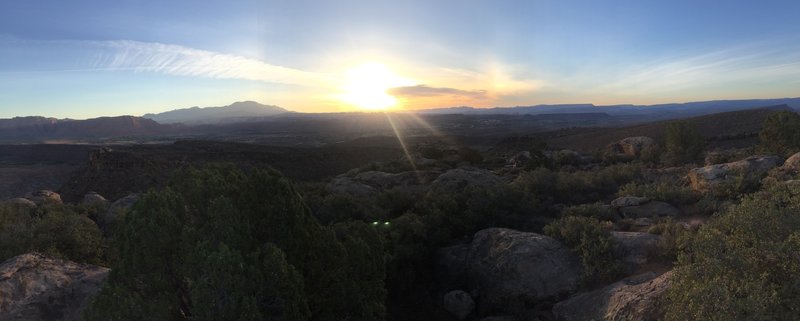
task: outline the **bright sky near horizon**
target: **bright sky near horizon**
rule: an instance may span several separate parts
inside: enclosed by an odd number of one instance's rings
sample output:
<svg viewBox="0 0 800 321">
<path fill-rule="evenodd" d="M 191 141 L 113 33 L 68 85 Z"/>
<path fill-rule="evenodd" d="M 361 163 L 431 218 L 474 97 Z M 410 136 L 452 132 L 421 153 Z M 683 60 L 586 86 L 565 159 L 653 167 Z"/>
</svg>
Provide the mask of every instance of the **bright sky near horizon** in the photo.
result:
<svg viewBox="0 0 800 321">
<path fill-rule="evenodd" d="M 645 104 L 720 99 L 800 97 L 800 1 L 673 0 L 497 1 L 259 0 L 132 0 L 16 1 L 0 1 L 0 117 L 26 115 L 83 118 L 105 115 L 140 114 L 193 106 L 220 106 L 247 99 L 304 112 L 392 108 L 411 109 L 467 105 L 481 107 L 568 103 L 618 104 L 623 103 Z"/>
</svg>

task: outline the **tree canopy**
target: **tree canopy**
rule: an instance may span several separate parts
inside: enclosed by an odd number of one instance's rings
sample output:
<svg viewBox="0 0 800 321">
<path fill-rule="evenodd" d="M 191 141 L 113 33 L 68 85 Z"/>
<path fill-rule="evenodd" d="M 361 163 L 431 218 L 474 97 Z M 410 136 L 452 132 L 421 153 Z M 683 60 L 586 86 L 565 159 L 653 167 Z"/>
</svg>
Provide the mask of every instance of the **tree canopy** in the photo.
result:
<svg viewBox="0 0 800 321">
<path fill-rule="evenodd" d="M 273 170 L 244 171 L 228 166 L 214 166 L 205 168 L 185 170 L 177 174 L 165 189 L 147 193 L 126 216 L 112 245 L 118 256 L 108 281 L 86 314 L 88 320 L 379 320 L 385 315 L 384 265 L 381 241 L 376 231 L 362 223 L 339 225 L 334 229 L 323 227 L 313 218 L 302 199 L 287 180 Z"/>
<path fill-rule="evenodd" d="M 759 134 L 761 149 L 767 152 L 779 154 L 786 156 L 791 153 L 800 151 L 800 115 L 794 112 L 788 111 L 778 111 L 769 114 L 764 121 L 761 132 Z"/>
</svg>

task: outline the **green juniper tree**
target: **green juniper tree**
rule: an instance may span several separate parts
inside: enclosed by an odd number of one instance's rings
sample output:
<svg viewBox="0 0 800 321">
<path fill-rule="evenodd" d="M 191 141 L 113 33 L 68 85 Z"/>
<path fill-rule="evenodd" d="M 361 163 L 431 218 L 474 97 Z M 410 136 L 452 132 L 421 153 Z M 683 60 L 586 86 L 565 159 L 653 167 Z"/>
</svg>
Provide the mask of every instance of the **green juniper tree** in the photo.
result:
<svg viewBox="0 0 800 321">
<path fill-rule="evenodd" d="M 319 225 L 293 187 L 279 174 L 271 170 L 242 171 L 232 167 L 214 166 L 183 171 L 177 174 L 164 190 L 148 192 L 125 217 L 113 247 L 120 259 L 113 264 L 110 278 L 86 313 L 87 320 L 380 320 L 384 319 L 383 258 L 381 241 L 374 229 L 362 227 L 342 228 L 336 231 Z"/>
</svg>

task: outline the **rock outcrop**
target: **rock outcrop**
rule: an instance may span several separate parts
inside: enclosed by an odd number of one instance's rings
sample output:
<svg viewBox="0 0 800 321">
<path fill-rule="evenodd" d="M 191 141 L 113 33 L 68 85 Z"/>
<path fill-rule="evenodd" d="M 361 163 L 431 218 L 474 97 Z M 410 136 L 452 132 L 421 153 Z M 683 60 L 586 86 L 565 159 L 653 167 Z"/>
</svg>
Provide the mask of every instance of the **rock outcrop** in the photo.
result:
<svg viewBox="0 0 800 321">
<path fill-rule="evenodd" d="M 328 184 L 327 188 L 330 192 L 348 194 L 359 197 L 370 197 L 375 195 L 381 191 L 397 187 L 411 193 L 420 193 L 426 191 L 426 186 L 436 179 L 442 173 L 437 171 L 412 171 L 397 173 L 389 173 L 377 171 L 366 171 L 353 175 L 344 174 L 336 177 Z"/>
<path fill-rule="evenodd" d="M 108 205 L 108 201 L 106 198 L 99 194 L 95 192 L 88 192 L 83 198 L 79 204 L 87 206 L 99 206 L 104 207 Z"/>
<path fill-rule="evenodd" d="M 611 207 L 617 210 L 617 212 L 625 218 L 638 219 L 643 218 L 666 217 L 674 217 L 680 214 L 680 210 L 668 203 L 659 201 L 652 201 L 644 197 L 626 196 L 624 197 L 619 197 L 611 202 Z"/>
<path fill-rule="evenodd" d="M 140 198 L 140 194 L 131 194 L 113 202 L 103 214 L 99 215 L 96 222 L 102 231 L 107 235 L 111 232 L 113 225 L 117 220 L 120 213 L 131 209 Z"/>
<path fill-rule="evenodd" d="M 52 258 L 39 254 L 31 253 L 17 256 L 0 264 L 0 320 L 34 321 L 51 320 L 73 321 L 82 320 L 81 315 L 82 310 L 87 306 L 89 298 L 99 290 L 102 282 L 108 274 L 109 269 L 86 264 L 81 264 Z"/>
<path fill-rule="evenodd" d="M 692 169 L 688 174 L 692 189 L 702 192 L 706 192 L 712 190 L 720 185 L 734 182 L 737 177 L 750 178 L 759 178 L 772 169 L 783 164 L 783 159 L 777 156 L 753 156 L 745 159 L 733 162 L 713 165 Z"/>
<path fill-rule="evenodd" d="M 48 190 L 41 190 L 31 193 L 27 198 L 32 201 L 36 204 L 40 206 L 47 203 L 63 204 L 61 197 L 58 193 Z"/>
<path fill-rule="evenodd" d="M 644 197 L 628 196 L 624 196 L 613 200 L 610 204 L 612 207 L 617 208 L 632 206 L 637 206 L 641 205 L 650 201 L 648 198 Z"/>
<path fill-rule="evenodd" d="M 612 151 L 632 157 L 638 157 L 644 149 L 654 145 L 656 143 L 652 138 L 644 136 L 637 136 L 635 137 L 628 137 L 611 144 Z"/>
<path fill-rule="evenodd" d="M 547 236 L 501 228 L 491 228 L 476 232 L 465 261 L 469 290 L 476 290 L 479 295 L 477 299 L 478 312 L 482 315 L 496 312 L 512 314 L 523 312 L 528 308 L 546 300 L 552 300 L 572 292 L 577 288 L 583 271 L 579 259 L 565 246 L 554 239 Z"/>
<path fill-rule="evenodd" d="M 433 181 L 431 185 L 431 191 L 446 192 L 455 192 L 460 191 L 468 187 L 493 188 L 503 184 L 502 179 L 496 175 L 488 171 L 474 168 L 456 168 L 448 171 L 442 174 Z"/>
<path fill-rule="evenodd" d="M 475 303 L 468 293 L 460 290 L 454 290 L 444 295 L 443 300 L 443 308 L 459 320 L 465 320 L 475 309 Z"/>
<path fill-rule="evenodd" d="M 789 157 L 784 163 L 782 167 L 785 170 L 793 172 L 800 172 L 800 152 L 798 152 Z"/>
<path fill-rule="evenodd" d="M 614 283 L 601 289 L 579 294 L 567 300 L 557 303 L 553 308 L 553 313 L 558 321 L 585 321 L 589 320 L 618 321 L 636 320 L 641 321 L 655 321 L 661 319 L 662 313 L 658 304 L 659 299 L 669 287 L 672 272 L 667 272 L 657 277 L 653 273 L 632 277 L 622 281 Z"/>
</svg>

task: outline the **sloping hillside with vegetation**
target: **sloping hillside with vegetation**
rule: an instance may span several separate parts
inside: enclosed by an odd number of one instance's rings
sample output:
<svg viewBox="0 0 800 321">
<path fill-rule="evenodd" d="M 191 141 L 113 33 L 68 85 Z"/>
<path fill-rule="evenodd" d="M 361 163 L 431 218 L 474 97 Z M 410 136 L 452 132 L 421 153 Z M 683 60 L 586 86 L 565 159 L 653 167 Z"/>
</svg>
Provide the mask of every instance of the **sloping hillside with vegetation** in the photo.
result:
<svg viewBox="0 0 800 321">
<path fill-rule="evenodd" d="M 745 149 L 709 150 L 711 141 L 693 119 L 665 123 L 659 140 L 639 135 L 605 143 L 601 152 L 587 153 L 551 148 L 544 144 L 504 144 L 520 149 L 508 156 L 444 143 L 412 145 L 405 156 L 359 166 L 336 176 L 295 181 L 266 166 L 213 162 L 185 164 L 147 192 L 108 200 L 96 193 L 87 193 L 80 201 L 66 204 L 56 192 L 42 191 L 3 202 L 0 211 L 0 258 L 9 260 L 0 267 L 8 276 L 57 292 L 58 284 L 30 283 L 48 279 L 20 272 L 39 273 L 25 264 L 43 259 L 26 253 L 37 252 L 55 260 L 70 260 L 84 265 L 65 265 L 77 270 L 48 272 L 72 280 L 86 279 L 91 271 L 100 271 L 84 291 L 86 302 L 69 307 L 34 291 L 28 301 L 8 301 L 13 310 L 42 316 L 47 310 L 81 315 L 88 320 L 499 320 L 793 320 L 797 314 L 799 202 L 800 184 L 800 115 L 789 111 L 768 111 L 755 138 L 761 141 Z"/>
</svg>

